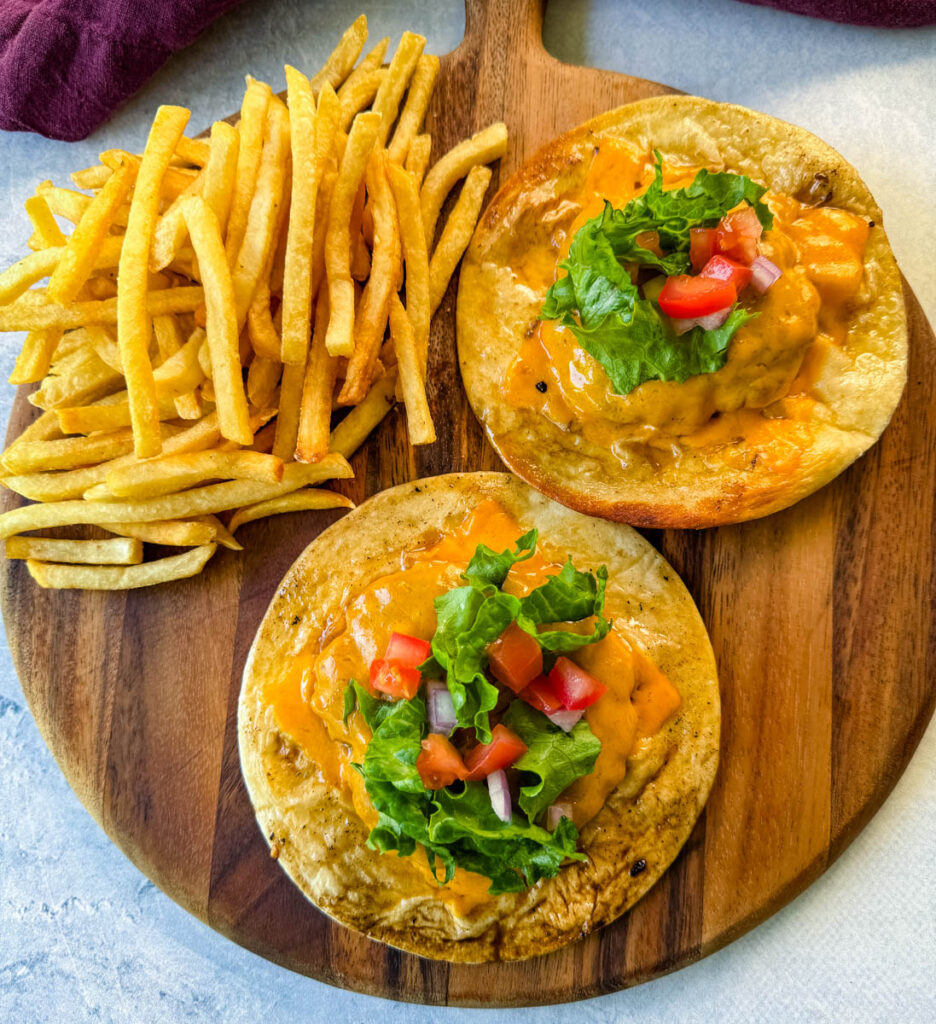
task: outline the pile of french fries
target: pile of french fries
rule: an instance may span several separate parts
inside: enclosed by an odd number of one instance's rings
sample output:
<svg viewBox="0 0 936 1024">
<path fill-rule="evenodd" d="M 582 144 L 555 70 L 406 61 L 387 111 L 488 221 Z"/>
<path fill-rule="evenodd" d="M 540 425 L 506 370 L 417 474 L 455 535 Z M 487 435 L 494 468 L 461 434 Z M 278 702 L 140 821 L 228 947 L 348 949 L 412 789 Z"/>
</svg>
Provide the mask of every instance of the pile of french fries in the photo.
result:
<svg viewBox="0 0 936 1024">
<path fill-rule="evenodd" d="M 353 475 L 347 460 L 399 398 L 405 405 L 409 442 L 422 445 L 436 440 L 425 391 L 430 320 L 473 233 L 496 160 L 506 151 L 507 129 L 498 123 L 453 148 L 430 167 L 431 137 L 421 131 L 440 64 L 419 34 L 405 33 L 386 67 L 387 38 L 359 59 L 368 35 L 363 15 L 349 28 L 321 70 L 310 78 L 287 65 L 287 102 L 249 76 L 238 123 L 216 122 L 206 139 L 185 136 L 190 111 L 173 105 L 159 108 L 141 156 L 115 149 L 100 154 L 100 164 L 71 175 L 80 192 L 42 183 L 25 205 L 34 229 L 29 255 L 0 274 L 0 330 L 28 332 L 10 382 L 40 385 L 28 399 L 43 412 L 1 455 L 3 485 L 35 502 L 0 515 L 0 532 L 9 558 L 24 558 L 34 579 L 43 587 L 101 589 L 138 587 L 191 576 L 202 569 L 219 544 L 238 550 L 238 526 L 258 518 L 294 510 L 352 507 L 342 494 L 315 485 Z M 113 537 L 93 540 L 21 535 L 28 531 L 79 524 L 100 526 Z M 144 561 L 144 543 L 188 548 L 180 554 Z M 465 183 L 436 241 L 437 225 L 446 197 L 461 179 Z M 75 225 L 66 236 L 59 221 Z"/>
</svg>

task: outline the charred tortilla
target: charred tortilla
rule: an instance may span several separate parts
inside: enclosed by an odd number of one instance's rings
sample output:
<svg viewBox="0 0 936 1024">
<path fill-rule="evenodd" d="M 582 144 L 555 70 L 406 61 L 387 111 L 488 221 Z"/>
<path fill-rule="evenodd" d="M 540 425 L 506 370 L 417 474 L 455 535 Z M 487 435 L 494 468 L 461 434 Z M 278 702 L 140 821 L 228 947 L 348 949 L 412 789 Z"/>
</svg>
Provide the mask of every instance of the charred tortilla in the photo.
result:
<svg viewBox="0 0 936 1024">
<path fill-rule="evenodd" d="M 505 183 L 483 216 L 462 266 L 457 313 L 458 358 L 469 399 L 489 438 L 510 469 L 555 500 L 590 514 L 650 527 L 702 527 L 759 517 L 790 505 L 829 482 L 877 440 L 898 404 L 906 378 L 907 330 L 900 278 L 875 202 L 857 173 L 836 151 L 805 130 L 748 109 L 692 97 L 658 97 L 634 103 L 602 115 L 548 144 Z M 834 340 L 815 332 L 790 355 L 789 377 L 806 373 L 801 395 L 764 406 L 757 401 L 758 356 L 750 357 L 745 392 L 736 403 L 753 405 L 729 416 L 718 411 L 706 424 L 680 428 L 680 408 L 737 364 L 767 320 L 756 320 L 734 335 L 724 371 L 690 377 L 685 383 L 649 381 L 622 398 L 586 352 L 574 369 L 599 381 L 594 389 L 603 414 L 600 437 L 585 427 L 580 409 L 549 417 L 533 404 L 509 400 L 511 374 L 525 341 L 541 329 L 539 318 L 547 288 L 562 272 L 557 265 L 585 183 L 601 150 L 614 145 L 632 146 L 649 160 L 656 149 L 667 163 L 746 175 L 778 196 L 793 197 L 806 209 L 837 208 L 870 224 L 856 293 L 838 305 Z M 639 431 L 625 421 L 662 408 L 675 410 L 665 428 Z M 790 256 L 789 281 L 806 281 L 795 248 Z M 537 390 L 554 387 L 544 377 Z"/>
<path fill-rule="evenodd" d="M 382 492 L 333 525 L 312 542 L 286 575 L 262 622 L 245 667 L 238 718 L 241 765 L 260 828 L 284 869 L 312 902 L 336 920 L 371 937 L 424 956 L 462 962 L 523 959 L 558 948 L 615 919 L 644 894 L 668 867 L 686 840 L 708 796 L 718 763 L 720 706 L 714 658 L 705 628 L 685 587 L 660 555 L 630 528 L 582 516 L 551 501 L 508 474 L 476 473 L 435 477 Z M 381 854 L 367 847 L 368 830 L 347 793 L 324 780 L 325 744 L 305 743 L 283 731 L 268 697 L 304 652 L 317 650 L 342 627 L 349 596 L 400 567 L 401 551 L 415 550 L 447 534 L 485 499 L 494 499 L 526 530 L 537 526 L 543 548 L 560 561 L 570 554 L 582 568 L 607 566 L 609 577 L 605 611 L 677 689 L 682 700 L 678 711 L 628 758 L 626 776 L 580 833 L 579 848 L 588 859 L 564 865 L 556 877 L 539 881 L 532 889 L 459 904 L 427 876 L 424 857 Z M 647 867 L 630 872 L 639 860 Z"/>
</svg>

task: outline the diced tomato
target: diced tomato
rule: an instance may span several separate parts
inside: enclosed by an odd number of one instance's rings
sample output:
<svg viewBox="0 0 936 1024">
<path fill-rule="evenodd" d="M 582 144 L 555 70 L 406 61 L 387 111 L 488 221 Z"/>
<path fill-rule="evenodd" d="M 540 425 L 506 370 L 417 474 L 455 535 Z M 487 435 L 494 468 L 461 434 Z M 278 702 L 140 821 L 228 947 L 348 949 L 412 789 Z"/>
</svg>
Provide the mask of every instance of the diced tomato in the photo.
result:
<svg viewBox="0 0 936 1024">
<path fill-rule="evenodd" d="M 705 265 L 700 273 L 699 277 L 728 282 L 735 287 L 736 293 L 740 294 L 751 281 L 752 271 L 749 267 L 722 255 L 714 255 Z"/>
<path fill-rule="evenodd" d="M 727 256 L 748 266 L 758 256 L 758 245 L 763 229 L 753 208 L 748 206 L 723 218 L 716 230 L 716 239 L 715 248 L 717 253 Z"/>
<path fill-rule="evenodd" d="M 563 705 L 552 684 L 546 676 L 542 674 L 519 693 L 520 698 L 545 714 L 551 714 L 562 709 Z"/>
<path fill-rule="evenodd" d="M 668 278 L 659 296 L 659 308 L 668 316 L 679 319 L 688 319 L 701 317 L 721 310 L 733 304 L 738 295 L 732 283 L 697 276 L 679 275 Z"/>
<path fill-rule="evenodd" d="M 655 254 L 662 259 L 663 254 L 660 247 L 659 232 L 655 230 L 639 232 L 635 237 L 635 241 L 636 245 Z"/>
<path fill-rule="evenodd" d="M 427 789 L 436 790 L 452 784 L 457 779 L 465 779 L 467 770 L 461 756 L 449 740 L 441 734 L 431 733 L 421 742 L 421 751 L 417 758 L 416 766 L 422 780 Z"/>
<path fill-rule="evenodd" d="M 421 675 L 418 669 L 400 664 L 386 659 L 374 659 L 370 667 L 370 681 L 371 689 L 385 693 L 393 697 L 411 699 L 415 696 L 419 688 L 421 680 Z"/>
<path fill-rule="evenodd" d="M 521 757 L 528 749 L 525 743 L 511 730 L 502 724 L 497 724 L 492 731 L 492 741 L 487 744 L 479 744 L 466 753 L 464 761 L 467 772 L 465 778 L 469 781 L 475 781 L 486 778 L 492 772 L 507 768 Z"/>
<path fill-rule="evenodd" d="M 406 667 L 417 668 L 431 656 L 431 644 L 427 641 L 402 633 L 393 632 L 388 643 L 385 655 L 385 659 Z"/>
<path fill-rule="evenodd" d="M 517 694 L 533 680 L 542 674 L 543 668 L 542 650 L 536 639 L 513 622 L 496 642 L 492 644 L 489 650 L 489 667 L 495 678 Z"/>
<path fill-rule="evenodd" d="M 695 228 L 690 230 L 690 257 L 692 268 L 698 273 L 716 252 L 716 228 Z"/>
<path fill-rule="evenodd" d="M 607 690 L 607 686 L 565 657 L 561 655 L 547 677 L 566 710 L 578 710 L 586 708 L 597 701 Z"/>
</svg>

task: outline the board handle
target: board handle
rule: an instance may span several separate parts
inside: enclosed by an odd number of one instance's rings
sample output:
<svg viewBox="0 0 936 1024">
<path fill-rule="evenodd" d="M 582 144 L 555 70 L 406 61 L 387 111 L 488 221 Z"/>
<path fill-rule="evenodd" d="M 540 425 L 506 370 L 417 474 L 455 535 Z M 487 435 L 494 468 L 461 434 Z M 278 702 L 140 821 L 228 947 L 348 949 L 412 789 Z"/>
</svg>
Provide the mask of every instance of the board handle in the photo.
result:
<svg viewBox="0 0 936 1024">
<path fill-rule="evenodd" d="M 465 31 L 463 41 L 459 49 L 480 53 L 487 53 L 499 63 L 504 59 L 544 54 L 542 35 L 545 0 L 465 0 Z"/>
</svg>

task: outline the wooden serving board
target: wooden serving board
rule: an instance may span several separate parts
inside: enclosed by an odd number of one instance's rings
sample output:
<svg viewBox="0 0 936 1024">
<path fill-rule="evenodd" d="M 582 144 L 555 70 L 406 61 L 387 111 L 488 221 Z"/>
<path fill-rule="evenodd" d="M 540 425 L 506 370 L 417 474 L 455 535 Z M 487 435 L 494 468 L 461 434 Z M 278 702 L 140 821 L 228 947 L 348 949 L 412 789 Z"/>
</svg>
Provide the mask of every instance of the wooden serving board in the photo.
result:
<svg viewBox="0 0 936 1024">
<path fill-rule="evenodd" d="M 236 742 L 236 709 L 243 662 L 257 626 L 281 576 L 302 549 L 338 513 L 302 513 L 251 524 L 243 529 L 244 554 L 222 551 L 196 579 L 130 593 L 54 592 L 37 589 L 20 561 L 1 563 L 3 612 L 15 665 L 42 734 L 79 798 L 123 851 L 171 897 L 218 930 L 265 957 L 329 983 L 396 999 L 437 1003 L 508 1006 L 574 1000 L 622 988 L 685 965 L 721 947 L 784 905 L 830 865 L 878 808 L 899 777 L 923 732 L 934 706 L 934 495 L 936 479 L 936 356 L 933 333 L 908 289 L 911 347 L 908 390 L 881 442 L 831 485 L 789 510 L 760 521 L 701 532 L 661 532 L 651 536 L 686 581 L 711 632 L 720 671 L 723 705 L 721 768 L 707 808 L 678 859 L 647 897 L 619 922 L 556 954 L 519 964 L 452 966 L 401 953 L 337 926 L 310 905 L 268 855 L 241 779 Z M 558 63 L 541 47 L 542 0 L 468 0 L 465 42 L 445 57 L 430 116 L 436 154 L 495 119 L 507 122 L 512 143 L 499 171 L 502 179 L 549 138 L 610 107 L 670 90 L 646 80 Z M 342 488 L 356 500 L 404 480 L 451 471 L 501 468 L 469 409 L 456 369 L 453 284 L 433 325 L 429 396 L 441 439 L 428 449 L 408 448 L 402 416 L 393 412 L 353 462 L 357 478 Z M 11 416 L 10 436 L 18 434 L 35 412 L 20 393 Z M 20 501 L 3 491 L 3 509 Z"/>
</svg>

